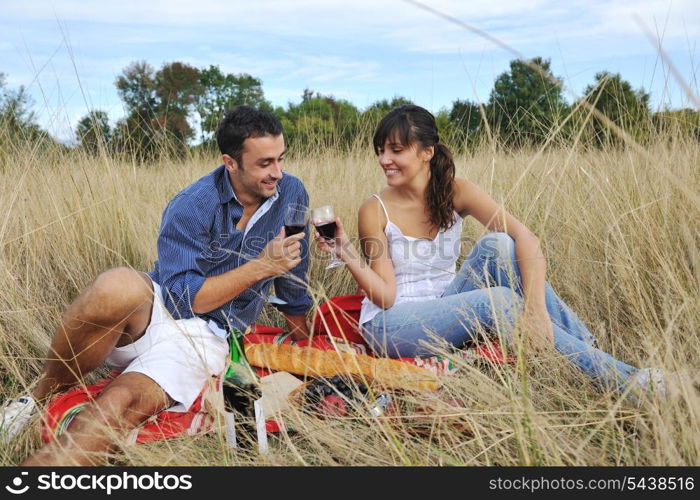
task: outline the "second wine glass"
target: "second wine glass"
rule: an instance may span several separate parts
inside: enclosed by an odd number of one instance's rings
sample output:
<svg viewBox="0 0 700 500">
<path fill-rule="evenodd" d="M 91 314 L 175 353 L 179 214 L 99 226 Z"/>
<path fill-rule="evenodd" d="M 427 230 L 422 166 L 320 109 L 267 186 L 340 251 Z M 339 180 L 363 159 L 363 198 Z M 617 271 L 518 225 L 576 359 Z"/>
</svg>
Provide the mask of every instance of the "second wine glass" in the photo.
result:
<svg viewBox="0 0 700 500">
<path fill-rule="evenodd" d="M 335 219 L 336 219 L 333 209 L 331 205 L 327 205 L 312 210 L 310 215 L 312 224 L 314 225 L 319 233 L 333 248 L 335 243 L 335 238 L 337 227 Z M 344 263 L 338 258 L 334 247 L 332 261 L 325 269 L 330 269 L 344 265 Z"/>
</svg>

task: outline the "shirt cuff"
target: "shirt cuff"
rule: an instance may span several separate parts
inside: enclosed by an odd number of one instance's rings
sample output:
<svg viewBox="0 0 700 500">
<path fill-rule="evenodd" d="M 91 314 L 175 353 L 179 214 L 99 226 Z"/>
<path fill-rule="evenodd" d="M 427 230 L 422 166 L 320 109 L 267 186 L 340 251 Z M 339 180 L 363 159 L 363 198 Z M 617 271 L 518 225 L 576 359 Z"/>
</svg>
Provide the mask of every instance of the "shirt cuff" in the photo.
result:
<svg viewBox="0 0 700 500">
<path fill-rule="evenodd" d="M 306 299 L 302 303 L 294 304 L 271 304 L 283 314 L 298 316 L 296 315 L 305 315 L 312 307 L 312 302 L 310 297 L 306 297 Z"/>
</svg>

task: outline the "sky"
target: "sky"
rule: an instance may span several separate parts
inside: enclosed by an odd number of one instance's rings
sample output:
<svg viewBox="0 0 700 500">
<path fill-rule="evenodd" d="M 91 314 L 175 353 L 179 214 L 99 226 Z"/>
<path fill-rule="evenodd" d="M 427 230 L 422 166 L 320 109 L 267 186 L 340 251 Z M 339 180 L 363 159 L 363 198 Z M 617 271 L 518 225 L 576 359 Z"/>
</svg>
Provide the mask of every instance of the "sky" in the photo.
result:
<svg viewBox="0 0 700 500">
<path fill-rule="evenodd" d="M 539 56 L 550 59 L 553 73 L 564 80 L 565 96 L 570 101 L 581 95 L 596 73 L 607 69 L 651 93 L 654 109 L 690 107 L 692 102 L 669 70 L 668 60 L 697 95 L 700 64 L 697 54 L 700 31 L 700 9 L 696 0 L 423 0 L 423 4 L 464 24 L 459 25 L 405 0 L 227 0 L 109 0 L 0 0 L 0 68 L 10 89 L 24 85 L 32 96 L 40 125 L 62 142 L 71 143 L 76 122 L 90 110 L 106 110 L 113 123 L 125 114 L 114 84 L 121 71 L 132 61 L 145 60 L 157 69 L 165 62 L 182 61 L 201 68 L 216 64 L 226 73 L 248 73 L 262 80 L 266 97 L 276 106 L 300 101 L 304 88 L 348 100 L 361 109 L 380 99 L 404 96 L 436 113 L 458 99 L 486 102 L 495 80 L 514 58 Z M 659 44 L 667 58 L 659 56 Z"/>
</svg>

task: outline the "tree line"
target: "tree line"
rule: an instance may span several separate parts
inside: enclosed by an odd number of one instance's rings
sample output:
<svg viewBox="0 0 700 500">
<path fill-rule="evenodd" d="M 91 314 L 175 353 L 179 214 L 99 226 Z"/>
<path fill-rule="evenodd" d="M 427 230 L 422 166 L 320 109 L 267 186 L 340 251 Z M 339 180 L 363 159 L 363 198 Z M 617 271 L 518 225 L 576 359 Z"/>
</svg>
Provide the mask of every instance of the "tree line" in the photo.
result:
<svg viewBox="0 0 700 500">
<path fill-rule="evenodd" d="M 250 75 L 225 73 L 216 65 L 199 68 L 180 62 L 166 62 L 157 70 L 145 61 L 137 61 L 128 65 L 116 79 L 115 84 L 127 114 L 112 127 L 106 112 L 92 110 L 79 121 L 76 132 L 80 147 L 93 154 L 103 150 L 147 160 L 164 153 L 181 155 L 194 148 L 214 149 L 214 131 L 225 110 L 243 103 L 271 111 L 280 116 L 290 148 L 302 151 L 326 147 L 345 149 L 366 148 L 375 125 L 384 113 L 398 105 L 411 103 L 403 97 L 381 100 L 361 110 L 348 101 L 304 89 L 300 103 L 290 103 L 285 107 L 274 107 L 265 97 L 261 80 Z M 642 89 L 636 89 L 619 74 L 600 72 L 585 90 L 583 96 L 569 104 L 564 96 L 562 80 L 551 72 L 550 60 L 537 57 L 530 60 L 512 60 L 508 69 L 497 77 L 486 103 L 457 99 L 449 108 L 435 113 L 443 140 L 457 150 L 469 149 L 487 141 L 507 147 L 539 146 L 546 143 L 582 144 L 601 147 L 620 144 L 629 139 L 643 143 L 667 132 L 672 137 L 680 133 L 700 139 L 700 122 L 697 110 L 686 109 L 651 112 L 650 94 Z M 30 137 L 40 132 L 33 113 L 28 109 L 28 97 L 23 87 L 14 92 L 6 90 L 0 73 L 0 124 L 14 134 Z"/>
<path fill-rule="evenodd" d="M 51 141 L 47 134 L 38 126 L 36 113 L 31 108 L 31 99 L 25 87 L 21 86 L 17 89 L 9 89 L 6 84 L 6 75 L 0 72 L 0 159 L 10 146 L 20 143 L 31 142 L 37 145 Z"/>
</svg>

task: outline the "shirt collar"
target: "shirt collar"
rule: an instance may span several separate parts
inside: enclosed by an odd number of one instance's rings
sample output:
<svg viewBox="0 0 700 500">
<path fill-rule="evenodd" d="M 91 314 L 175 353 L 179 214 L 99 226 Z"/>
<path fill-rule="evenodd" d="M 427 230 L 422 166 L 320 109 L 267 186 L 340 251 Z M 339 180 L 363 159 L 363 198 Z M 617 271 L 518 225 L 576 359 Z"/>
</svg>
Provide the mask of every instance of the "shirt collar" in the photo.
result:
<svg viewBox="0 0 700 500">
<path fill-rule="evenodd" d="M 236 197 L 231 184 L 230 178 L 224 164 L 219 167 L 220 175 L 218 184 L 218 188 L 220 196 L 220 200 L 221 204 L 225 204 L 231 201 L 231 199 L 235 199 L 237 203 L 241 203 Z"/>
<path fill-rule="evenodd" d="M 220 165 L 221 177 L 219 184 L 220 204 L 225 204 L 229 202 L 233 199 L 237 203 L 242 206 L 242 204 L 235 194 L 231 182 L 229 174 L 224 165 Z M 274 195 L 264 201 L 263 204 L 270 205 L 279 198 L 281 192 L 280 187 L 281 183 L 281 179 L 277 184 L 277 188 Z"/>
</svg>

